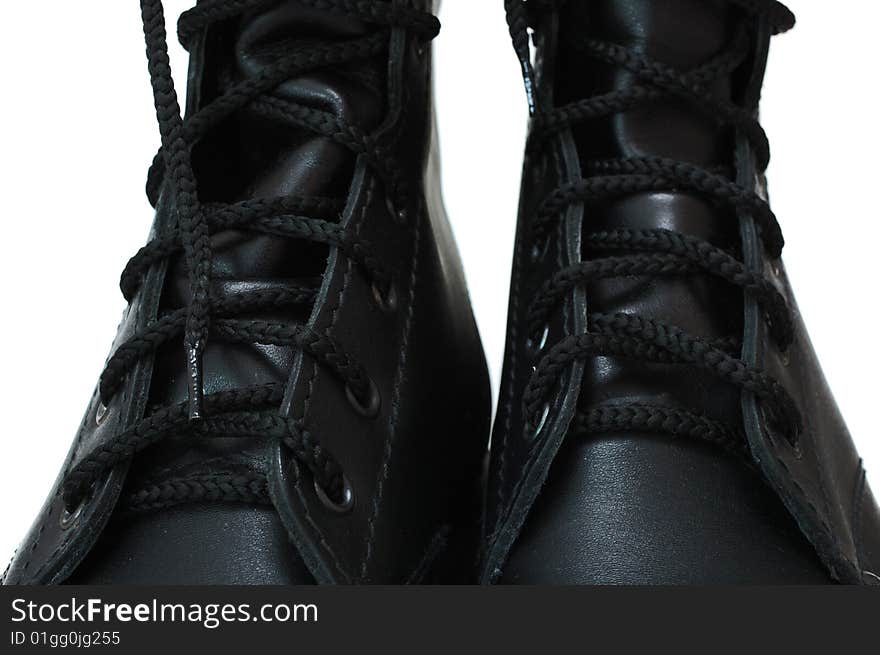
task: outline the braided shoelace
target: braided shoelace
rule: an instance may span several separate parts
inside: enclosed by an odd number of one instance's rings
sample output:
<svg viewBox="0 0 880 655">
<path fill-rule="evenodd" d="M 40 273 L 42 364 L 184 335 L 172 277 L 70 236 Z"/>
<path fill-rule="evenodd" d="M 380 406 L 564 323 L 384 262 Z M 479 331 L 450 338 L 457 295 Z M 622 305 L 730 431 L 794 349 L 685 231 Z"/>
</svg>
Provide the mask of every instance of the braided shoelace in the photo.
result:
<svg viewBox="0 0 880 655">
<path fill-rule="evenodd" d="M 313 475 L 318 489 L 334 502 L 343 503 L 347 485 L 338 463 L 299 423 L 278 414 L 285 388 L 277 383 L 202 395 L 202 358 L 208 339 L 298 348 L 332 371 L 342 382 L 353 405 L 366 417 L 377 414 L 378 391 L 363 368 L 326 334 L 316 333 L 304 325 L 237 319 L 241 313 L 312 305 L 321 280 L 289 285 L 283 290 L 256 290 L 225 300 L 211 298 L 212 234 L 226 230 L 241 230 L 322 244 L 337 248 L 353 261 L 371 283 L 377 302 L 390 302 L 394 292 L 390 276 L 373 256 L 369 245 L 335 223 L 342 212 L 344 199 L 290 196 L 225 204 L 200 202 L 191 159 L 192 148 L 208 131 L 236 112 L 247 110 L 270 120 L 325 136 L 364 158 L 386 185 L 390 205 L 399 221 L 406 221 L 414 201 L 397 163 L 371 135 L 335 116 L 271 94 L 279 85 L 310 70 L 349 63 L 387 53 L 392 28 L 405 28 L 425 43 L 439 34 L 439 22 L 433 15 L 383 1 L 341 0 L 294 0 L 301 5 L 358 19 L 377 28 L 366 35 L 344 41 L 313 42 L 289 49 L 253 78 L 239 83 L 186 119 L 182 116 L 171 73 L 162 0 L 140 0 L 147 54 L 162 144 L 148 175 L 147 196 L 155 208 L 161 191 L 173 195 L 178 219 L 172 229 L 158 234 L 130 260 L 121 277 L 122 294 L 131 302 L 154 264 L 182 254 L 189 274 L 190 301 L 186 307 L 168 312 L 117 348 L 101 376 L 99 390 L 101 403 L 95 419 L 101 423 L 110 400 L 136 365 L 166 343 L 182 338 L 185 346 L 189 395 L 186 403 L 160 408 L 83 459 L 66 477 L 62 493 L 69 512 L 83 503 L 98 480 L 113 467 L 173 434 L 209 438 L 238 437 L 272 437 L 282 441 Z M 132 511 L 152 509 L 189 500 L 229 500 L 263 502 L 267 499 L 265 477 L 257 474 L 218 474 L 159 482 L 131 493 L 126 501 Z M 276 4 L 278 0 L 205 0 L 181 16 L 178 27 L 180 43 L 189 51 L 206 28 L 219 22 Z"/>
<path fill-rule="evenodd" d="M 796 447 L 803 420 L 793 400 L 777 380 L 739 359 L 740 339 L 705 340 L 651 318 L 628 314 L 587 314 L 587 333 L 567 336 L 555 344 L 548 344 L 548 319 L 570 290 L 598 280 L 629 276 L 713 276 L 741 289 L 760 305 L 775 343 L 783 353 L 793 341 L 793 320 L 785 299 L 767 279 L 751 271 L 732 254 L 704 240 L 665 229 L 617 230 L 587 234 L 584 248 L 596 257 L 562 269 L 546 282 L 528 307 L 527 330 L 531 351 L 539 357 L 522 399 L 528 436 L 539 437 L 550 415 L 548 398 L 565 369 L 575 360 L 606 356 L 697 367 L 760 398 L 771 426 Z M 532 117 L 529 150 L 541 148 L 550 137 L 579 123 L 624 112 L 660 98 L 673 97 L 685 101 L 713 119 L 719 127 L 733 128 L 750 141 L 761 173 L 769 166 L 770 150 L 766 135 L 756 119 L 757 107 L 743 107 L 713 96 L 712 83 L 735 72 L 750 56 L 750 39 L 742 29 L 723 53 L 691 71 L 681 71 L 616 44 L 578 36 L 569 45 L 582 54 L 631 73 L 634 80 L 628 87 L 545 110 L 538 109 L 528 31 L 542 11 L 557 9 L 568 0 L 507 0 L 506 7 L 512 42 L 522 65 Z M 560 186 L 542 202 L 531 222 L 530 237 L 533 261 L 543 256 L 551 226 L 573 204 L 617 198 L 641 192 L 685 192 L 705 198 L 716 205 L 752 214 L 769 257 L 778 259 L 785 243 L 777 220 L 765 199 L 732 181 L 733 173 L 723 168 L 712 169 L 661 157 L 631 157 L 585 163 L 585 178 Z M 745 451 L 745 438 L 741 430 L 683 409 L 637 404 L 591 406 L 578 412 L 572 429 L 582 433 L 649 430 L 704 439 L 735 451 Z M 786 7 L 772 0 L 728 0 L 750 14 L 768 19 L 775 35 L 794 27 L 794 17 Z"/>
</svg>

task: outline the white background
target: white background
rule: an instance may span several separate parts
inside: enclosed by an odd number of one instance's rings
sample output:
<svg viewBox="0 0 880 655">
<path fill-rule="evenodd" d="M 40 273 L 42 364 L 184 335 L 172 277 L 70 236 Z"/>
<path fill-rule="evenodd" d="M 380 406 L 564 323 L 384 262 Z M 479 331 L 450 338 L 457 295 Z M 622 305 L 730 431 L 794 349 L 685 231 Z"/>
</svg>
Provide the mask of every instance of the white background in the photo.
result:
<svg viewBox="0 0 880 655">
<path fill-rule="evenodd" d="M 2 82 L 0 173 L 3 197 L 0 327 L 0 400 L 3 412 L 0 449 L 0 560 L 9 557 L 38 511 L 62 463 L 108 351 L 124 305 L 116 283 L 126 260 L 144 243 L 152 215 L 143 193 L 146 166 L 159 144 L 145 64 L 138 4 L 135 0 L 5 2 L 0 41 L 0 78 Z M 861 0 L 791 1 L 800 20 L 797 30 L 774 41 L 763 104 L 763 121 L 774 147 L 770 178 L 774 206 L 787 238 L 786 262 L 817 350 L 875 484 L 880 484 L 880 431 L 877 427 L 880 305 L 877 299 L 880 171 L 880 82 L 875 75 L 880 4 Z M 495 385 L 503 351 L 510 266 L 526 115 L 524 94 L 499 0 L 446 0 L 440 16 L 445 28 L 436 42 L 438 99 L 447 204 L 461 250 Z M 172 21 L 194 0 L 166 0 Z M 177 80 L 185 79 L 185 57 L 175 49 Z"/>
</svg>

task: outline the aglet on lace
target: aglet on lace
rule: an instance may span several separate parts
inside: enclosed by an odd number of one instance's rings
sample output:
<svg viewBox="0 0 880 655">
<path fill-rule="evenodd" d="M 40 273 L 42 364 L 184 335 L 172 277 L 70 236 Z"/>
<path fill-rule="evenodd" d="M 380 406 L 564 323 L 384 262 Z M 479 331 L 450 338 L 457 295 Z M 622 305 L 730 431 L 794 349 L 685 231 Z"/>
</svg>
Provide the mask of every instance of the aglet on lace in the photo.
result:
<svg viewBox="0 0 880 655">
<path fill-rule="evenodd" d="M 188 379 L 188 399 L 189 421 L 200 421 L 203 417 L 203 403 L 204 399 L 203 374 L 203 362 L 202 351 L 198 344 L 187 347 Z"/>
</svg>

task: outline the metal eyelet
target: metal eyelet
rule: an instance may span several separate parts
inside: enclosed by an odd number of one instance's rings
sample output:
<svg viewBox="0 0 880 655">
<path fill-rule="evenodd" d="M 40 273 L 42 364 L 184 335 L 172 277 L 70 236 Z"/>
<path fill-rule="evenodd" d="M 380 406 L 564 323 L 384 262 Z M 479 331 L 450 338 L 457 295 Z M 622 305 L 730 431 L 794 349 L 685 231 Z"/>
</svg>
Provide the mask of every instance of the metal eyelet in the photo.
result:
<svg viewBox="0 0 880 655">
<path fill-rule="evenodd" d="M 399 225 L 405 225 L 408 221 L 408 212 L 404 209 L 398 210 L 395 206 L 391 198 L 386 198 L 386 208 L 393 222 Z"/>
<path fill-rule="evenodd" d="M 550 328 L 549 324 L 545 324 L 544 328 L 540 337 L 536 343 L 534 339 L 529 338 L 526 343 L 527 348 L 532 357 L 536 357 L 542 353 L 546 346 L 549 338 Z"/>
<path fill-rule="evenodd" d="M 780 362 L 785 368 L 789 367 L 791 363 L 790 350 L 788 348 L 780 352 Z"/>
<path fill-rule="evenodd" d="M 880 585 L 880 576 L 873 572 L 868 570 L 863 570 L 862 572 L 863 578 L 867 578 L 866 583 L 871 586 L 876 586 Z"/>
<path fill-rule="evenodd" d="M 109 407 L 102 402 L 99 402 L 98 406 L 95 413 L 95 424 L 100 427 L 106 420 L 109 414 Z"/>
<path fill-rule="evenodd" d="M 356 395 L 349 385 L 346 385 L 346 395 L 350 403 L 357 413 L 367 418 L 373 418 L 378 414 L 381 406 L 381 397 L 377 387 L 373 381 L 369 379 L 368 397 L 365 402 Z"/>
<path fill-rule="evenodd" d="M 398 296 L 396 288 L 393 282 L 389 283 L 387 290 L 383 291 L 378 285 L 374 280 L 371 286 L 372 294 L 376 304 L 383 312 L 392 313 L 396 311 L 398 307 Z"/>
<path fill-rule="evenodd" d="M 67 530 L 78 522 L 87 503 L 87 499 L 83 499 L 73 511 L 70 511 L 66 508 L 63 509 L 59 520 L 59 524 L 62 530 Z"/>
<path fill-rule="evenodd" d="M 773 274 L 777 277 L 781 277 L 782 270 L 781 265 L 781 261 L 782 260 L 778 259 L 771 262 L 771 267 Z"/>
<path fill-rule="evenodd" d="M 77 524 L 88 504 L 95 495 L 97 485 L 95 482 L 84 495 L 76 508 L 72 510 L 68 510 L 66 505 L 62 510 L 59 520 L 59 524 L 62 530 L 69 529 Z"/>
<path fill-rule="evenodd" d="M 316 479 L 314 482 L 314 487 L 317 497 L 326 508 L 336 514 L 345 514 L 351 511 L 354 506 L 355 500 L 354 493 L 350 483 L 344 475 L 342 479 L 343 483 L 342 498 L 341 502 L 337 502 L 330 498 L 326 492 Z"/>
<path fill-rule="evenodd" d="M 532 439 L 535 440 L 539 438 L 543 432 L 547 425 L 549 419 L 550 411 L 550 404 L 548 403 L 544 405 L 539 422 L 534 431 L 532 435 Z"/>
</svg>

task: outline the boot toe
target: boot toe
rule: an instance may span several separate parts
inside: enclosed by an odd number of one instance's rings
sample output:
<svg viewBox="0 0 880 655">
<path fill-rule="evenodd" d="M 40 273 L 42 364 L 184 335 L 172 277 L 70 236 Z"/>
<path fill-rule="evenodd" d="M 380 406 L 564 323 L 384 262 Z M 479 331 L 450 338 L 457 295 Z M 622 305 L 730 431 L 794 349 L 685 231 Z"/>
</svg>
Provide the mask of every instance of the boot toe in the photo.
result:
<svg viewBox="0 0 880 655">
<path fill-rule="evenodd" d="M 189 505 L 111 523 L 69 582 L 73 584 L 230 585 L 295 585 L 314 584 L 314 580 L 299 556 L 273 508 L 226 504 Z"/>
<path fill-rule="evenodd" d="M 716 447 L 648 435 L 625 437 L 572 438 L 562 448 L 506 566 L 501 581 L 508 584 L 816 584 L 827 584 L 832 580 L 785 508 L 756 472 L 732 456 L 720 456 Z"/>
</svg>

